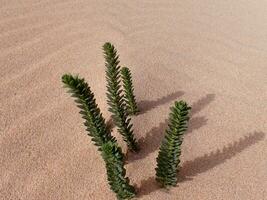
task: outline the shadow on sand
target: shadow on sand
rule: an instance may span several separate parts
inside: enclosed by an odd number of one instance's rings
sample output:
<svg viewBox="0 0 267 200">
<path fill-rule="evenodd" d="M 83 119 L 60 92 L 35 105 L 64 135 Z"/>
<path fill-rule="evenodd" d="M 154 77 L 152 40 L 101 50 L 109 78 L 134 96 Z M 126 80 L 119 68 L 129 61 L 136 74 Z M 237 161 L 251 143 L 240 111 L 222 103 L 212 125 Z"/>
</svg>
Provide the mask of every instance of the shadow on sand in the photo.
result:
<svg viewBox="0 0 267 200">
<path fill-rule="evenodd" d="M 165 121 L 161 123 L 157 126 L 152 128 L 146 135 L 138 140 L 138 144 L 140 145 L 141 150 L 138 154 L 134 154 L 129 152 L 127 153 L 128 157 L 128 161 L 138 160 L 144 158 L 158 149 L 162 140 L 164 136 L 165 130 L 167 128 L 168 124 L 168 120 L 166 119 Z M 188 134 L 206 125 L 208 120 L 203 116 L 197 117 L 193 117 L 193 114 L 195 114 L 201 110 L 215 99 L 215 95 L 213 94 L 207 94 L 206 96 L 197 101 L 197 102 L 193 103 L 191 115 L 191 118 L 189 122 L 189 126 L 187 132 L 186 130 L 186 134 Z M 160 99 L 165 99 L 164 102 L 166 102 L 168 98 L 165 97 Z M 174 95 L 170 95 L 168 96 L 172 96 Z M 175 100 L 177 99 L 173 99 L 171 100 Z"/>
<path fill-rule="evenodd" d="M 192 180 L 193 177 L 198 175 L 211 169 L 227 161 L 251 146 L 256 144 L 261 141 L 265 139 L 265 134 L 262 132 L 255 132 L 241 138 L 237 141 L 235 141 L 225 146 L 221 149 L 218 149 L 208 154 L 206 154 L 191 161 L 186 161 L 182 166 L 180 170 L 178 181 L 180 182 Z M 160 188 L 156 182 L 154 177 L 150 177 L 142 181 L 139 188 L 140 196 L 147 195 L 159 189 Z"/>
<path fill-rule="evenodd" d="M 163 105 L 169 102 L 176 100 L 184 94 L 185 93 L 181 91 L 177 91 L 165 96 L 156 100 L 150 101 L 146 100 L 138 102 L 138 107 L 140 110 L 141 111 L 137 114 L 139 115 L 143 114 L 161 105 Z M 106 123 L 109 130 L 112 131 L 115 127 L 114 123 L 111 117 L 107 120 L 107 122 Z"/>
<path fill-rule="evenodd" d="M 163 97 L 156 100 L 150 101 L 146 100 L 144 101 L 140 101 L 138 104 L 140 111 L 139 115 L 140 114 L 143 114 L 161 105 L 163 105 L 169 102 L 176 100 L 184 94 L 185 93 L 181 91 L 177 91 L 177 92 L 172 93 L 166 96 L 163 96 Z"/>
<path fill-rule="evenodd" d="M 255 132 L 253 133 L 245 136 L 241 138 L 237 141 L 235 141 L 225 146 L 221 149 L 217 149 L 217 150 L 205 155 L 198 157 L 191 161 L 186 161 L 182 166 L 179 175 L 179 182 L 190 180 L 192 179 L 192 177 L 196 176 L 201 173 L 205 172 L 221 164 L 237 155 L 239 153 L 240 153 L 247 148 L 257 143 L 265 138 L 265 134 L 262 132 Z"/>
</svg>

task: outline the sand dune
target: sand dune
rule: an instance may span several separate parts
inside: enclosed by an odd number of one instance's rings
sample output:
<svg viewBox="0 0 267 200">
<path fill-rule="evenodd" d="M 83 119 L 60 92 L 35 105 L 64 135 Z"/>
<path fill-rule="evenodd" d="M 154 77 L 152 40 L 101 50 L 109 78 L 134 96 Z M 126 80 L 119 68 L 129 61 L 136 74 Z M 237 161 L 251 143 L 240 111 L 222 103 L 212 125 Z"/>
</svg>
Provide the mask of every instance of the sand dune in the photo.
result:
<svg viewBox="0 0 267 200">
<path fill-rule="evenodd" d="M 133 118 L 134 128 L 142 149 L 139 155 L 130 155 L 126 173 L 138 190 L 138 199 L 203 200 L 259 200 L 267 199 L 267 138 L 267 23 L 267 2 L 263 0 L 251 1 L 196 1 L 192 0 L 186 1 L 135 1 L 47 0 L 43 1 L 31 0 L 20 1 L 10 0 L 0 0 L 0 75 L 1 79 L 0 94 L 0 199 L 11 200 L 33 200 L 116 199 L 106 181 L 105 169 L 101 158 L 85 132 L 81 118 L 73 101 L 62 87 L 61 78 L 62 74 L 68 72 L 81 75 L 87 79 L 107 120 L 110 115 L 107 110 L 105 94 L 105 70 L 101 47 L 106 40 L 114 43 L 120 53 L 121 63 L 130 67 L 133 74 L 137 99 L 142 110 L 141 114 Z M 154 180 L 155 158 L 166 127 L 169 108 L 177 98 L 185 100 L 192 106 L 190 126 L 184 141 L 179 185 L 168 192 L 158 188 Z M 121 140 L 115 129 L 114 134 Z M 121 143 L 125 152 L 125 145 Z"/>
</svg>

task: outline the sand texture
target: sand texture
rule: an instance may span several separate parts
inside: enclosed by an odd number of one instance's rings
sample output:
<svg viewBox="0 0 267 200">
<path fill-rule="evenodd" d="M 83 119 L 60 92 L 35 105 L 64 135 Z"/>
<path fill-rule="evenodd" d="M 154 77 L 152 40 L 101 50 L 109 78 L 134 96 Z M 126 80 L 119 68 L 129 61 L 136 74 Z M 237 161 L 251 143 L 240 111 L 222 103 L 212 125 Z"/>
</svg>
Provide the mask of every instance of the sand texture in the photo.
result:
<svg viewBox="0 0 267 200">
<path fill-rule="evenodd" d="M 101 46 L 107 41 L 112 42 L 118 49 L 122 66 L 127 65 L 132 71 L 137 101 L 142 111 L 138 116 L 133 117 L 134 129 L 142 149 L 138 155 L 128 154 L 127 174 L 138 190 L 138 199 L 146 200 L 267 200 L 267 11 L 267 0 L 250 1 L 238 0 L 213 1 L 179 0 L 116 1 L 112 0 L 0 0 L 0 171 L 0 200 L 114 200 L 115 196 L 107 184 L 104 164 L 99 154 L 87 135 L 78 109 L 70 96 L 62 86 L 61 79 L 62 74 L 67 73 L 79 74 L 87 80 L 106 119 L 110 117 L 107 107 L 105 94 L 106 90 L 104 60 Z M 186 100 L 192 107 L 190 124 L 182 145 L 181 170 L 178 186 L 168 192 L 159 188 L 154 180 L 157 152 L 166 127 L 169 109 L 175 100 Z M 114 134 L 126 152 L 125 145 L 115 129 Z"/>
</svg>

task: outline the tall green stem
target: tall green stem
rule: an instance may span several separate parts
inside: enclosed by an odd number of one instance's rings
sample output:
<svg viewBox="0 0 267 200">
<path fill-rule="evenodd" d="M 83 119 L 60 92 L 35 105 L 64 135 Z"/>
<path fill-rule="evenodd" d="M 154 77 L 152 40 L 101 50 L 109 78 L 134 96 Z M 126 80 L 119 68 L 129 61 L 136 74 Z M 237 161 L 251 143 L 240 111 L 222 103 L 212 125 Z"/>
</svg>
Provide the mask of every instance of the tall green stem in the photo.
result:
<svg viewBox="0 0 267 200">
<path fill-rule="evenodd" d="M 132 127 L 131 120 L 128 115 L 125 108 L 125 104 L 120 84 L 120 69 L 119 62 L 117 52 L 113 45 L 109 43 L 105 43 L 103 47 L 105 60 L 106 60 L 105 64 L 106 68 L 107 91 L 107 96 L 108 100 L 109 110 L 112 114 L 113 121 L 118 128 L 119 133 L 123 136 L 123 140 L 127 143 L 128 148 L 132 151 L 138 151 L 139 149 L 138 145 L 133 133 Z"/>
<path fill-rule="evenodd" d="M 157 158 L 156 179 L 163 187 L 175 186 L 177 183 L 178 166 L 180 162 L 179 158 L 181 154 L 181 145 L 183 141 L 183 135 L 187 128 L 187 123 L 189 119 L 188 113 L 191 108 L 187 106 L 186 102 L 182 101 L 178 101 L 180 102 L 175 102 L 175 106 L 171 107 L 171 112 L 169 116 L 169 122 L 167 130 L 164 138 L 161 144 L 159 153 Z"/>
</svg>

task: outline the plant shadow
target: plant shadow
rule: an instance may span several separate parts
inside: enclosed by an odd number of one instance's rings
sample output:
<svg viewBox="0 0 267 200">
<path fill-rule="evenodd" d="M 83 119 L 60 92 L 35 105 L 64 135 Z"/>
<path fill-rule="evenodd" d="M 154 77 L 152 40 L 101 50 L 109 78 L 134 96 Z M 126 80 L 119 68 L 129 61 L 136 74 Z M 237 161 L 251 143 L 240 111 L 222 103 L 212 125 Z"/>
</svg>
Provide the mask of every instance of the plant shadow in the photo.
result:
<svg viewBox="0 0 267 200">
<path fill-rule="evenodd" d="M 142 159 L 146 157 L 151 153 L 155 151 L 159 148 L 160 144 L 163 139 L 165 131 L 168 125 L 168 119 L 165 119 L 165 121 L 160 123 L 158 127 L 153 127 L 147 134 L 146 132 L 146 136 L 139 139 L 138 142 L 139 145 L 141 150 L 138 154 L 127 152 L 129 162 L 132 161 Z M 205 117 L 201 116 L 202 117 L 194 117 L 190 120 L 190 124 L 188 130 L 186 131 L 186 135 L 202 127 L 207 124 L 207 120 Z"/>
<path fill-rule="evenodd" d="M 164 136 L 165 131 L 168 125 L 168 119 L 165 119 L 165 121 L 160 123 L 158 126 L 154 127 L 143 137 L 138 140 L 138 144 L 139 144 L 141 150 L 138 154 L 134 154 L 130 152 L 127 152 L 128 160 L 128 161 L 132 161 L 142 159 L 144 158 L 158 149 L 162 140 Z M 191 113 L 191 118 L 189 121 L 189 126 L 187 132 L 186 130 L 186 134 L 188 134 L 206 125 L 208 121 L 206 117 L 202 116 L 198 117 L 193 117 Z M 204 108 L 206 106 L 212 101 L 214 100 L 215 95 L 213 94 L 207 94 L 206 96 L 197 101 L 197 102 L 193 103 L 192 110 L 198 111 L 198 112 Z"/>
<path fill-rule="evenodd" d="M 265 138 L 265 134 L 262 132 L 255 132 L 253 133 L 245 136 L 241 138 L 237 141 L 235 141 L 223 147 L 223 149 L 218 149 L 208 154 L 206 154 L 200 157 L 198 157 L 191 161 L 187 161 L 182 165 L 181 170 L 179 174 L 179 182 L 187 181 L 192 179 L 192 177 L 197 176 L 197 175 L 207 171 L 225 162 L 240 153 L 247 148 L 257 143 Z"/>
<path fill-rule="evenodd" d="M 215 100 L 215 94 L 207 94 L 207 95 L 200 99 L 194 103 L 192 104 L 191 108 L 192 108 L 191 112 L 190 112 L 192 116 L 198 113 L 199 112 L 205 107 L 213 101 Z"/>
<path fill-rule="evenodd" d="M 156 100 L 151 101 L 147 100 L 141 101 L 138 103 L 138 105 L 140 112 L 137 114 L 143 114 L 159 106 L 167 103 L 171 101 L 173 101 L 180 97 L 185 93 L 181 91 L 177 91 L 175 92 L 170 94 L 166 96 L 164 96 Z"/>
<path fill-rule="evenodd" d="M 185 93 L 181 91 L 177 91 L 162 97 L 156 100 L 151 101 L 147 100 L 142 101 L 138 102 L 138 108 L 140 111 L 136 114 L 139 115 L 143 114 L 159 106 L 175 100 L 184 94 Z M 112 132 L 115 127 L 114 121 L 113 120 L 111 116 L 106 122 L 107 128 Z M 129 117 L 133 117 L 135 115 L 129 115 Z"/>
<path fill-rule="evenodd" d="M 238 140 L 231 143 L 223 147 L 223 149 L 219 149 L 203 156 L 197 158 L 191 161 L 186 161 L 182 166 L 179 173 L 178 182 L 182 182 L 192 180 L 194 176 L 205 172 L 227 161 L 251 146 L 256 144 L 261 141 L 265 138 L 265 133 L 261 132 L 254 132 L 254 133 L 243 137 Z M 154 177 L 150 177 L 142 181 L 141 180 L 140 191 L 140 195 L 147 195 L 155 191 L 161 189 L 156 182 Z"/>
<path fill-rule="evenodd" d="M 141 181 L 140 187 L 137 188 L 137 195 L 138 193 L 137 197 L 139 197 L 147 195 L 151 193 L 160 189 L 161 189 L 158 183 L 156 182 L 155 177 L 148 177 L 150 178 Z"/>
</svg>

